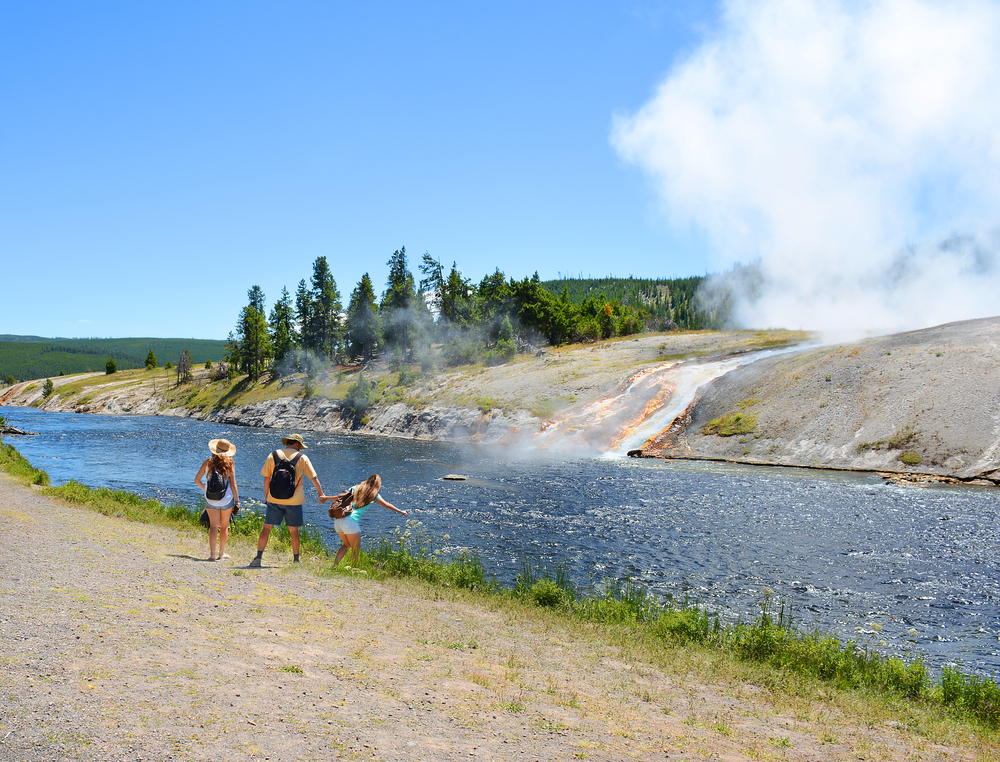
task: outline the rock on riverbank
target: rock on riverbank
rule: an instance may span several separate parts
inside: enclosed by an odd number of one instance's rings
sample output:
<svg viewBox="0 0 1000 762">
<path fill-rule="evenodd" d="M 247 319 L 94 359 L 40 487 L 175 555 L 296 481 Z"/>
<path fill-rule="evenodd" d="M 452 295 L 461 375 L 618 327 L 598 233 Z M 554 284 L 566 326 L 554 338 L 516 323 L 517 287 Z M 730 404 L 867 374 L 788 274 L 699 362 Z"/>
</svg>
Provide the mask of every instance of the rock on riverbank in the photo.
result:
<svg viewBox="0 0 1000 762">
<path fill-rule="evenodd" d="M 538 419 L 523 411 L 511 415 L 499 410 L 484 412 L 474 409 L 433 406 L 417 411 L 401 403 L 371 410 L 362 423 L 337 400 L 286 398 L 239 407 L 208 411 L 198 417 L 204 420 L 234 425 L 291 429 L 304 431 L 343 432 L 355 431 L 386 436 L 439 440 L 455 440 L 492 443 L 501 441 L 522 428 L 537 427 Z M 165 414 L 187 415 L 188 411 L 176 409 Z"/>
</svg>

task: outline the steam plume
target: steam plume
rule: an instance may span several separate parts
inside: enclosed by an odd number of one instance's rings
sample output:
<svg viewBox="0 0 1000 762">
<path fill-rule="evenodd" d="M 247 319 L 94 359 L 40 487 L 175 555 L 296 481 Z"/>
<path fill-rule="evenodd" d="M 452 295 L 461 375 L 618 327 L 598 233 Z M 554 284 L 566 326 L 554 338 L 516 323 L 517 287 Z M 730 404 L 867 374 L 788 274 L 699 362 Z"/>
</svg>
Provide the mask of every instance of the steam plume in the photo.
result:
<svg viewBox="0 0 1000 762">
<path fill-rule="evenodd" d="M 648 172 L 671 220 L 679 226 L 693 225 L 708 233 L 720 269 L 734 262 L 760 259 L 764 282 L 758 301 L 742 303 L 740 316 L 745 324 L 826 330 L 893 331 L 1000 313 L 1000 269 L 997 262 L 1000 205 L 1000 4 L 986 0 L 731 0 L 725 3 L 719 30 L 668 73 L 649 102 L 633 115 L 615 117 L 611 140 L 619 155 Z"/>
</svg>

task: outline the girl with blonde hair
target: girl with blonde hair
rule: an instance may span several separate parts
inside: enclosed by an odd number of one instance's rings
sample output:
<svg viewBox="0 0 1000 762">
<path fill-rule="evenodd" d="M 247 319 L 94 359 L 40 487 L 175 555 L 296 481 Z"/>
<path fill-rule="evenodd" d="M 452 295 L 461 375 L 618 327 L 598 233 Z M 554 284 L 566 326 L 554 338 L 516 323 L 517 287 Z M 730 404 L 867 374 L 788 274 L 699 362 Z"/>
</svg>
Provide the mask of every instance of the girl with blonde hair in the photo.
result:
<svg viewBox="0 0 1000 762">
<path fill-rule="evenodd" d="M 210 561 L 221 560 L 231 558 L 225 551 L 228 538 L 230 516 L 239 509 L 239 499 L 233 458 L 236 449 L 233 444 L 224 439 L 216 439 L 208 442 L 212 456 L 203 462 L 195 477 L 195 483 L 205 494 L 205 502 L 210 524 L 209 537 Z M 209 491 L 213 481 L 212 476 L 213 472 L 224 480 L 224 489 L 219 497 Z M 209 475 L 208 485 L 202 483 L 202 477 Z M 218 537 L 218 555 L 215 549 Z"/>
<path fill-rule="evenodd" d="M 360 549 L 360 518 L 369 506 L 376 503 L 388 509 L 405 517 L 407 512 L 399 509 L 379 496 L 382 483 L 379 474 L 374 474 L 363 482 L 351 488 L 353 497 L 350 513 L 344 518 L 335 519 L 335 529 L 342 541 L 342 545 L 335 555 L 334 565 L 337 566 L 350 549 L 352 556 L 352 563 L 356 563 L 358 553 Z M 336 499 L 331 496 L 323 496 L 320 502 L 328 502 Z"/>
</svg>

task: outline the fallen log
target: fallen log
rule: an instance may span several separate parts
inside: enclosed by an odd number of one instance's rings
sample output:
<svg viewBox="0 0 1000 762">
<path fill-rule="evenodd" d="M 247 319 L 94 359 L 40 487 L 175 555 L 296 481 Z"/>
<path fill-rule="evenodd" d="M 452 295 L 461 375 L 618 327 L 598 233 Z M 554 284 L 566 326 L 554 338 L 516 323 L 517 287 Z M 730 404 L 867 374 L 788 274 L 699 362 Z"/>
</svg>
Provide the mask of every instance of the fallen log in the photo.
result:
<svg viewBox="0 0 1000 762">
<path fill-rule="evenodd" d="M 5 425 L 0 428 L 0 435 L 5 435 L 9 434 L 16 435 L 25 435 L 34 436 L 38 433 L 21 430 L 13 426 Z"/>
</svg>

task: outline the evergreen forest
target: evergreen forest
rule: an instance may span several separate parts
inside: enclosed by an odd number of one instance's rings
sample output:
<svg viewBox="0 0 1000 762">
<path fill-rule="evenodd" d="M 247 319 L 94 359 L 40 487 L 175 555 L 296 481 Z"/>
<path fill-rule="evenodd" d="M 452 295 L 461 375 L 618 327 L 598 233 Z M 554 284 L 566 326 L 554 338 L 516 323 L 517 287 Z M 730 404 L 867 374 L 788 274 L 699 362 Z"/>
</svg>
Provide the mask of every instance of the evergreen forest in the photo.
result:
<svg viewBox="0 0 1000 762">
<path fill-rule="evenodd" d="M 175 363 L 186 349 L 195 363 L 204 364 L 207 360 L 218 361 L 223 358 L 227 342 L 218 340 L 145 338 L 99 339 L 74 339 L 27 336 L 0 335 L 0 385 L 12 380 L 21 381 L 87 372 L 105 372 L 108 360 L 113 359 L 117 368 L 121 370 L 145 367 L 151 351 L 163 365 L 168 361 Z"/>
<path fill-rule="evenodd" d="M 601 340 L 651 331 L 728 328 L 733 298 L 725 283 L 732 281 L 732 274 L 674 279 L 605 278 L 541 281 L 537 274 L 517 280 L 497 269 L 477 282 L 463 275 L 454 261 L 449 268 L 426 252 L 413 270 L 404 246 L 389 255 L 389 275 L 380 295 L 367 272 L 344 299 L 325 256 L 315 259 L 310 277 L 301 279 L 292 293 L 286 285 L 270 309 L 259 285 L 248 289 L 248 301 L 228 338 L 229 373 L 256 379 L 267 373 L 276 376 L 302 371 L 312 374 L 316 364 L 368 364 L 378 359 L 400 369 L 418 362 L 425 372 L 436 364 L 505 363 L 521 352 L 531 352 L 545 346 Z M 708 279 L 712 281 L 713 299 L 702 301 Z M 752 270 L 738 267 L 732 273 Z"/>
</svg>

